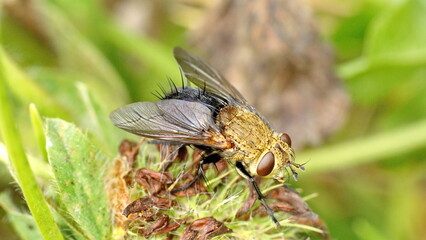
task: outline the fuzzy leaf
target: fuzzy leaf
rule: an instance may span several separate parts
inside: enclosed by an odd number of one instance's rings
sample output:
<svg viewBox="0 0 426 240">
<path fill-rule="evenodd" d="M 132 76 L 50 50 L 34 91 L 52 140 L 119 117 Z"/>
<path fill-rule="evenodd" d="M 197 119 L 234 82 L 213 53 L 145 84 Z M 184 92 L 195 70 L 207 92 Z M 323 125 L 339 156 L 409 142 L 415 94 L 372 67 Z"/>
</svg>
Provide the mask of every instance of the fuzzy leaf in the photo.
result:
<svg viewBox="0 0 426 240">
<path fill-rule="evenodd" d="M 58 184 L 60 197 L 67 211 L 81 227 L 85 231 L 85 235 L 90 237 L 90 239 L 105 239 L 109 236 L 111 228 L 111 219 L 106 196 L 104 178 L 104 171 L 107 160 L 107 158 L 93 146 L 87 136 L 80 131 L 75 125 L 58 119 L 46 119 L 46 132 L 48 157 Z"/>
</svg>

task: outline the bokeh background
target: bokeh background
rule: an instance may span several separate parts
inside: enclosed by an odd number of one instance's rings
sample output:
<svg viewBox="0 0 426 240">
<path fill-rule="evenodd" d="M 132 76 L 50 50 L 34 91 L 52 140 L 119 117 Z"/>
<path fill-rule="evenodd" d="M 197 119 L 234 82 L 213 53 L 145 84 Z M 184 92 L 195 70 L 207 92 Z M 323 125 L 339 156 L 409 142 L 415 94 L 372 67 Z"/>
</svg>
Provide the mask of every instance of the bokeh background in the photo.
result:
<svg viewBox="0 0 426 240">
<path fill-rule="evenodd" d="M 288 132 L 295 142 L 297 162 L 306 162 L 307 171 L 299 176 L 299 182 L 290 181 L 290 185 L 302 191 L 303 195 L 316 194 L 307 203 L 327 223 L 333 239 L 426 239 L 426 70 L 426 0 L 337 0 L 235 1 L 180 0 L 176 1 L 122 0 L 82 1 L 2 0 L 1 13 L 1 45 L 3 53 L 3 70 L 8 79 L 5 85 L 14 104 L 14 116 L 30 160 L 40 158 L 28 111 L 29 104 L 34 102 L 42 116 L 61 118 L 73 122 L 101 140 L 99 144 L 114 151 L 122 136 L 109 125 L 107 116 L 110 111 L 129 102 L 155 99 L 154 93 L 170 78 L 180 84 L 180 74 L 171 53 L 174 46 L 181 46 L 201 56 L 222 72 L 247 98 L 251 103 L 268 117 L 277 129 Z M 0 142 L 0 191 L 13 193 L 18 204 L 24 204 L 8 170 L 7 152 Z M 3 205 L 0 209 L 0 239 L 19 239 L 9 222 Z M 89 121 L 94 111 L 105 111 L 105 119 L 95 126 Z"/>
</svg>

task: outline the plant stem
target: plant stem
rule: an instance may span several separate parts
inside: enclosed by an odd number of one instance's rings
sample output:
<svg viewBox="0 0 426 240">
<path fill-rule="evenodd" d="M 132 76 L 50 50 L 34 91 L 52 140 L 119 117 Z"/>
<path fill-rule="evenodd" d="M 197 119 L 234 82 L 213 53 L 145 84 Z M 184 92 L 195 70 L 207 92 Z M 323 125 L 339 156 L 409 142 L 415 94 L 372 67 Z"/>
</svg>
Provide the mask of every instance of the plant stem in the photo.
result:
<svg viewBox="0 0 426 240">
<path fill-rule="evenodd" d="M 305 174 L 347 168 L 356 165 L 376 161 L 388 157 L 402 154 L 426 146 L 426 118 L 416 123 L 391 131 L 360 139 L 350 141 L 332 146 L 326 146 L 316 149 L 305 151 L 297 155 L 297 162 L 307 162 L 306 166 L 308 170 Z"/>
<path fill-rule="evenodd" d="M 12 116 L 12 111 L 6 88 L 7 84 L 6 75 L 3 66 L 3 57 L 0 50 L 0 132 L 7 148 L 12 166 L 16 174 L 17 179 L 29 208 L 44 239 L 49 239 L 62 240 L 63 237 L 58 227 L 43 195 L 41 190 L 37 184 L 35 177 L 31 169 L 23 148 L 16 126 L 16 122 Z"/>
</svg>

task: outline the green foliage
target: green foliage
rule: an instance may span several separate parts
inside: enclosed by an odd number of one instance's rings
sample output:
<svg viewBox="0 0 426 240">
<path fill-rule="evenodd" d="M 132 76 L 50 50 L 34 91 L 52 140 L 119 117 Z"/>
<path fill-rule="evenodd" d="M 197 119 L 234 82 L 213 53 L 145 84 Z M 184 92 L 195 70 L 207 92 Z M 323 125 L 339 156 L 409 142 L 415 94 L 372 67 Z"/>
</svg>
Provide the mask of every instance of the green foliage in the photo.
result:
<svg viewBox="0 0 426 240">
<path fill-rule="evenodd" d="M 385 128 L 399 125 L 409 121 L 418 120 L 426 117 L 426 111 L 419 112 L 415 109 L 424 109 L 426 99 L 423 94 L 426 90 L 424 82 L 426 75 L 425 69 L 426 65 L 426 30 L 423 25 L 418 23 L 426 22 L 426 3 L 421 0 L 407 0 L 386 7 L 384 11 L 374 18 L 365 34 L 363 54 L 359 58 L 341 66 L 340 73 L 347 81 L 347 85 L 355 102 L 368 107 L 377 106 L 385 102 L 389 103 L 389 109 L 384 108 L 384 119 L 377 118 Z"/>
<path fill-rule="evenodd" d="M 315 173 L 318 171 L 330 171 L 338 169 L 343 169 L 364 163 L 380 160 L 421 148 L 425 148 L 426 138 L 426 119 L 417 123 L 394 130 L 368 137 L 366 137 L 330 146 L 303 152 L 297 156 L 301 162 L 306 162 L 310 159 L 316 159 L 308 165 L 312 169 L 306 173 L 309 174 Z M 402 138 L 406 141 L 401 141 Z"/>
<path fill-rule="evenodd" d="M 74 125 L 58 119 L 46 119 L 46 128 L 47 150 L 50 164 L 51 164 L 59 190 L 59 197 L 64 208 L 84 230 L 88 239 L 107 239 L 111 231 L 111 216 L 106 198 L 105 173 L 102 169 L 107 169 L 108 160 L 103 153 L 94 147 L 89 139 L 79 130 Z"/>
<path fill-rule="evenodd" d="M 405 1 L 390 9 L 381 15 L 370 28 L 370 34 L 366 39 L 365 53 L 369 59 L 373 64 L 393 64 L 402 66 L 407 65 L 426 64 L 426 48 L 425 44 L 426 38 L 426 31 L 422 23 L 426 22 L 426 3 L 422 0 L 410 0 Z"/>
<path fill-rule="evenodd" d="M 35 105 L 34 104 L 30 104 L 30 109 L 29 107 L 31 120 L 32 127 L 34 131 L 34 134 L 36 138 L 37 145 L 42 156 L 43 160 L 48 161 L 48 159 L 46 149 L 46 141 L 44 133 L 42 120 L 38 111 Z"/>
<path fill-rule="evenodd" d="M 108 101 L 113 108 L 125 103 L 127 96 L 127 91 L 124 86 L 123 81 L 110 63 L 96 47 L 82 35 L 77 30 L 61 13 L 58 9 L 49 2 L 47 1 L 39 5 L 43 17 L 42 19 L 47 28 L 50 38 L 54 45 L 59 56 L 59 60 L 61 65 L 66 68 L 89 76 L 103 84 L 97 84 L 96 87 L 100 89 L 99 91 L 104 93 L 108 92 L 109 93 L 113 90 L 116 97 L 114 102 Z"/>
<path fill-rule="evenodd" d="M 0 86 L 2 93 L 0 104 L 0 119 L 2 135 L 0 146 L 2 166 L 11 166 L 11 173 L 21 189 L 31 214 L 17 211 L 17 203 L 12 203 L 8 192 L 0 194 L 0 204 L 19 237 L 23 239 L 62 239 L 61 231 L 76 239 L 110 239 L 114 232 L 105 190 L 105 173 L 117 150 L 118 143 L 125 137 L 132 137 L 114 128 L 109 122 L 108 115 L 110 111 L 128 102 L 154 99 L 151 93 L 158 89 L 158 83 L 165 82 L 167 75 L 179 81 L 178 69 L 172 57 L 171 48 L 175 45 L 186 45 L 183 40 L 187 27 L 175 25 L 174 2 L 157 21 L 160 34 L 156 37 L 122 28 L 100 1 L 49 1 L 37 0 L 36 11 L 41 17 L 40 25 L 43 35 L 35 34 L 33 29 L 20 22 L 5 10 L 1 13 L 2 37 L 0 59 Z M 426 2 L 422 0 L 382 0 L 344 1 L 330 0 L 334 4 L 320 6 L 315 9 L 327 17 L 325 22 L 318 22 L 337 53 L 337 70 L 353 103 L 346 126 L 323 146 L 297 152 L 297 162 L 306 162 L 307 173 L 300 174 L 299 183 L 290 182 L 291 186 L 303 189 L 304 194 L 319 193 L 319 197 L 310 201 L 310 206 L 328 224 L 332 236 L 338 239 L 418 239 L 425 235 L 424 224 L 424 190 L 426 135 L 426 27 Z M 196 207 L 199 211 L 199 217 L 213 215 L 222 220 L 226 219 L 223 212 L 235 212 L 247 195 L 244 184 L 227 185 L 212 198 L 185 198 L 185 209 L 173 209 L 169 214 L 193 214 L 184 211 Z M 233 220 L 227 225 L 235 231 L 227 236 L 248 238 L 272 227 L 268 218 L 253 218 L 251 222 Z M 213 187 L 221 183 L 221 179 L 210 170 L 206 173 Z M 8 188 L 11 177 L 1 174 L 0 185 Z M 292 237 L 302 226 L 294 226 L 285 234 Z M 283 237 L 282 233 L 274 232 L 270 239 Z M 49 118 L 43 121 L 46 116 L 64 119 L 69 122 Z M 151 157 L 144 150 L 143 160 Z M 292 226 L 286 219 L 282 225 Z M 51 212 L 44 198 L 55 211 Z M 228 173 L 231 180 L 235 173 Z M 22 137 L 25 147 L 19 142 Z M 42 186 L 43 194 L 36 183 Z"/>
<path fill-rule="evenodd" d="M 40 231 L 42 236 L 46 239 L 56 239 L 61 240 L 63 238 L 52 215 L 40 188 L 37 183 L 29 163 L 26 155 L 13 119 L 11 103 L 7 95 L 6 82 L 10 82 L 11 77 L 10 72 L 6 72 L 2 71 L 8 67 L 4 67 L 4 59 L 2 52 L 0 52 L 0 124 L 0 131 L 3 142 L 4 141 L 8 151 L 11 164 L 13 170 L 17 181 L 22 191 L 29 208 Z"/>
<path fill-rule="evenodd" d="M 7 213 L 8 219 L 12 224 L 16 232 L 21 239 L 27 239 L 42 240 L 43 238 L 38 228 L 34 219 L 31 215 L 25 213 L 19 212 L 13 202 L 9 193 L 4 192 L 0 194 L 0 205 Z"/>
<path fill-rule="evenodd" d="M 2 64 L 2 71 L 4 71 L 5 78 L 4 87 L 8 86 L 11 92 L 13 92 L 16 97 L 23 102 L 28 104 L 32 102 L 36 102 L 39 107 L 47 114 L 52 115 L 57 115 L 61 117 L 67 117 L 67 115 L 61 108 L 57 103 L 48 93 L 29 77 L 8 57 L 7 53 L 0 47 L 0 53 Z M 21 87 L 25 85 L 25 88 Z"/>
</svg>

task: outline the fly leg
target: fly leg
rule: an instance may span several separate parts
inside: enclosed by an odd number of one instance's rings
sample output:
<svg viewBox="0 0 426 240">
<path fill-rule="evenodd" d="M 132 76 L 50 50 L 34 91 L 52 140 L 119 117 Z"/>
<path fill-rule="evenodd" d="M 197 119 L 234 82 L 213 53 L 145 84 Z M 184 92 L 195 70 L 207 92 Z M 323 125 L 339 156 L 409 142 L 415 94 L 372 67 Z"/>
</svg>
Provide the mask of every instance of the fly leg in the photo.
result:
<svg viewBox="0 0 426 240">
<path fill-rule="evenodd" d="M 182 187 L 175 189 L 170 192 L 172 194 L 188 189 L 190 187 L 201 178 L 203 178 L 207 183 L 207 178 L 205 177 L 203 169 L 203 165 L 211 163 L 215 163 L 219 161 L 221 158 L 219 154 L 210 154 L 212 155 L 205 156 L 200 162 L 197 173 L 196 177 L 193 179 L 186 185 Z"/>
<path fill-rule="evenodd" d="M 267 204 L 265 200 L 263 195 L 254 179 L 247 171 L 241 162 L 237 162 L 236 165 L 237 169 L 243 174 L 246 176 L 249 181 L 253 186 L 258 196 L 258 200 L 260 200 L 266 211 L 278 228 L 280 225 L 278 221 L 275 217 L 272 210 Z"/>
</svg>

